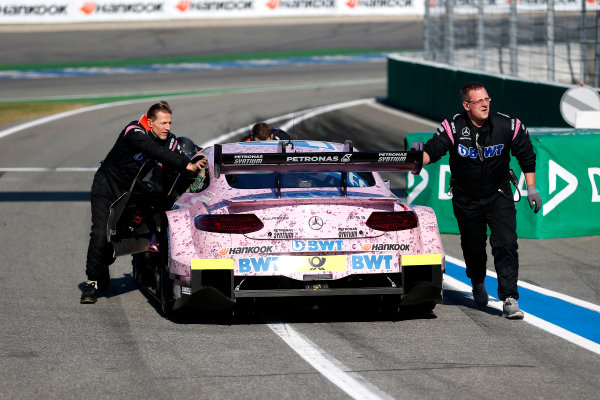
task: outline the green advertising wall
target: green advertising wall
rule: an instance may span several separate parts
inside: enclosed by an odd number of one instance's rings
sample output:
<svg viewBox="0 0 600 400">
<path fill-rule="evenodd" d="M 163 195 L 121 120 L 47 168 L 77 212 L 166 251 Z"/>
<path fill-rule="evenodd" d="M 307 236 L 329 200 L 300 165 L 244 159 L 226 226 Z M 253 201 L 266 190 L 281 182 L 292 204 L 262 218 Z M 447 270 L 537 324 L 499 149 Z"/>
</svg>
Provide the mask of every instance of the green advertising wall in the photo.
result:
<svg viewBox="0 0 600 400">
<path fill-rule="evenodd" d="M 600 235 L 600 130 L 548 129 L 534 133 L 530 132 L 530 137 L 537 156 L 536 169 L 536 186 L 543 201 L 543 208 L 536 214 L 530 209 L 526 195 L 526 183 L 517 162 L 514 158 L 510 164 L 518 179 L 522 198 L 516 205 L 517 213 L 517 235 L 523 238 L 557 238 Z M 452 209 L 451 199 L 447 195 L 450 176 L 449 166 L 449 156 L 446 155 L 436 163 L 425 166 L 420 175 L 407 174 L 407 201 L 410 203 L 431 206 L 435 211 L 441 233 L 459 233 Z M 406 148 L 410 148 L 413 141 L 427 142 L 434 134 L 430 133 L 410 133 L 406 138 Z"/>
</svg>

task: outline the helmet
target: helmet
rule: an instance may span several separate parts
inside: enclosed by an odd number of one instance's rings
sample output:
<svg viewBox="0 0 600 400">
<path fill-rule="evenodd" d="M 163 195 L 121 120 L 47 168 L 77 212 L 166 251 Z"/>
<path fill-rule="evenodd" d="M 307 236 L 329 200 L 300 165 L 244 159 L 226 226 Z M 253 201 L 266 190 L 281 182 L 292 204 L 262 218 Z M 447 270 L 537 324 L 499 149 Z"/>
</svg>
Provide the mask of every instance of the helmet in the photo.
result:
<svg viewBox="0 0 600 400">
<path fill-rule="evenodd" d="M 202 148 L 198 146 L 190 139 L 186 137 L 178 137 L 177 140 L 181 150 L 187 157 L 191 159 L 196 153 L 202 149 Z"/>
<path fill-rule="evenodd" d="M 290 136 L 285 131 L 281 129 L 276 127 L 272 127 L 270 130 L 273 136 L 273 139 L 276 140 L 289 140 L 290 138 Z"/>
</svg>

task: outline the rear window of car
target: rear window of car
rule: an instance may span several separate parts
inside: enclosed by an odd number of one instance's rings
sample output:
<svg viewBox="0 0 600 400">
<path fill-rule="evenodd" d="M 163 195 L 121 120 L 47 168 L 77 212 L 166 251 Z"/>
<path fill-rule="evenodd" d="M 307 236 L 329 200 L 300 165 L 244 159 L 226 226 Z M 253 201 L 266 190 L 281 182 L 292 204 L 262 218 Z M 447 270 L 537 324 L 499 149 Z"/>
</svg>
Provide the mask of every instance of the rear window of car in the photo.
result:
<svg viewBox="0 0 600 400">
<path fill-rule="evenodd" d="M 281 173 L 281 188 L 286 188 L 341 187 L 341 172 L 312 172 L 310 173 Z M 277 173 L 269 173 L 265 174 L 232 174 L 226 175 L 226 180 L 231 187 L 238 189 L 253 189 L 276 188 L 277 184 Z M 367 172 L 348 172 L 347 187 L 368 187 L 375 185 L 375 180 L 372 174 Z"/>
</svg>

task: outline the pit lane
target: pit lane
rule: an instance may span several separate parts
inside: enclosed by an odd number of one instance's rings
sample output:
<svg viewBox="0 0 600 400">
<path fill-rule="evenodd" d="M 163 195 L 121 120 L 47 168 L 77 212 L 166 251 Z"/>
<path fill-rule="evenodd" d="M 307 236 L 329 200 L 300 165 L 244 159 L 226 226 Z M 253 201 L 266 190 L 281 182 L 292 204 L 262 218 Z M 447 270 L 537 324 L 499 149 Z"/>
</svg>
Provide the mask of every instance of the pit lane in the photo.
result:
<svg viewBox="0 0 600 400">
<path fill-rule="evenodd" d="M 0 177 L 0 201 L 2 230 L 0 296 L 2 347 L 0 379 L 6 398 L 79 398 L 83 397 L 146 398 L 348 398 L 349 394 L 335 386 L 281 340 L 265 323 L 233 325 L 202 319 L 167 321 L 132 284 L 129 261 L 124 256 L 111 268 L 112 290 L 93 307 L 78 304 L 89 225 L 89 206 L 87 199 L 93 168 L 109 149 L 122 125 L 148 108 L 149 99 L 55 120 L 0 138 L 0 168 L 45 168 L 40 171 L 4 171 Z M 385 320 L 362 308 L 328 312 L 304 308 L 263 308 L 262 317 L 270 323 L 286 324 L 310 340 L 315 346 L 385 394 L 397 399 L 453 397 L 474 398 L 596 398 L 600 363 L 598 355 L 522 321 L 507 321 L 494 308 L 478 309 L 467 295 L 451 291 L 429 319 Z M 256 87 L 257 77 L 276 86 L 291 80 L 306 82 L 305 87 L 204 95 L 168 99 L 176 107 L 174 132 L 201 142 L 261 120 L 329 104 L 385 96 L 385 69 L 382 65 L 355 66 L 344 68 L 279 68 L 262 70 L 236 77 L 241 87 Z M 598 305 L 600 284 L 597 238 L 576 238 L 563 240 L 520 240 L 521 279 Z M 349 138 L 361 149 L 396 148 L 402 144 L 402 134 L 428 129 L 432 126 L 401 114 L 381 112 L 371 105 L 360 105 L 329 112 L 294 124 L 294 129 L 316 139 L 343 140 Z M 231 87 L 231 74 L 187 76 L 200 87 L 209 77 L 211 86 Z M 90 82 L 66 80 L 39 84 L 55 91 L 63 84 L 82 93 Z M 456 236 L 443 235 L 446 253 L 460 257 L 460 245 Z M 368 74 L 380 83 L 325 85 L 324 81 L 356 82 Z M 169 77 L 164 77 L 162 85 L 168 86 Z M 65 167 L 85 170 L 56 170 Z"/>
</svg>

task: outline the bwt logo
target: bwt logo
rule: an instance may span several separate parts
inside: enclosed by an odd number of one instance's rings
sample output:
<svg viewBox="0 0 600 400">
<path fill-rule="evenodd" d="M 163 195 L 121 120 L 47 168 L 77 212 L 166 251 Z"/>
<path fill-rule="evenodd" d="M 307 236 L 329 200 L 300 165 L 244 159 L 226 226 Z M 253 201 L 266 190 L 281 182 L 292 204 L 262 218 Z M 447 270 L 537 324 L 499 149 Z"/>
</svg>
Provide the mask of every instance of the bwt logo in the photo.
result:
<svg viewBox="0 0 600 400">
<path fill-rule="evenodd" d="M 271 9 L 274 9 L 278 8 L 281 2 L 281 0 L 269 0 L 266 4 L 267 7 Z"/>
<path fill-rule="evenodd" d="M 348 7 L 353 8 L 357 7 L 359 4 L 359 0 L 350 0 L 345 3 Z"/>
<path fill-rule="evenodd" d="M 500 143 L 500 145 L 489 146 L 484 148 L 484 158 L 488 158 L 500 155 L 503 149 L 504 145 Z M 470 147 L 468 148 L 464 146 L 459 144 L 458 147 L 458 153 L 461 157 L 478 158 L 478 153 L 474 148 Z"/>
<path fill-rule="evenodd" d="M 387 269 L 385 270 L 391 269 L 391 264 L 393 257 L 392 255 L 354 255 L 351 257 L 352 263 L 352 270 L 363 269 L 376 270 Z"/>
<path fill-rule="evenodd" d="M 252 258 L 248 259 L 244 258 L 239 260 L 239 272 L 242 273 L 256 272 L 257 273 L 264 272 L 268 272 L 271 270 L 278 271 L 276 262 L 277 264 L 278 257 L 268 257 L 264 258 Z"/>
<path fill-rule="evenodd" d="M 322 241 L 312 240 L 306 241 L 294 240 L 292 243 L 292 250 L 297 252 L 308 251 L 342 251 L 342 240 L 330 240 Z"/>
</svg>

